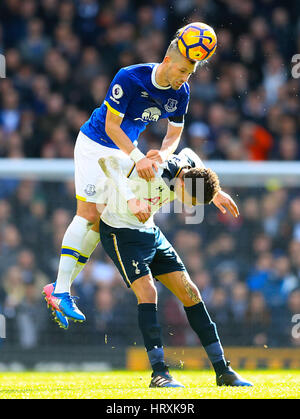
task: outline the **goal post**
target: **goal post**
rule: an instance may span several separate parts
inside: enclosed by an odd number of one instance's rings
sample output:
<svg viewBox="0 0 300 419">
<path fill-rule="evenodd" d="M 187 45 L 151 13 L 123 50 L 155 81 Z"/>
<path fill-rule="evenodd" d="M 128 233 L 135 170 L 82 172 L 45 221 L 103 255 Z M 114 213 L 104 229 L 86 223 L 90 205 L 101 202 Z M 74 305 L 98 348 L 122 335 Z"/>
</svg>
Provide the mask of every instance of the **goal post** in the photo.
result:
<svg viewBox="0 0 300 419">
<path fill-rule="evenodd" d="M 274 184 L 279 186 L 296 187 L 299 185 L 300 175 L 300 164 L 297 162 L 292 162 L 270 161 L 266 162 L 240 161 L 220 161 L 212 160 L 204 163 L 217 173 L 223 186 L 232 187 L 262 187 Z M 29 158 L 23 159 L 12 159 L 0 158 L 0 179 L 13 179 L 11 178 L 47 181 L 65 181 L 73 179 L 74 173 L 74 163 L 72 159 L 33 159 Z"/>
</svg>

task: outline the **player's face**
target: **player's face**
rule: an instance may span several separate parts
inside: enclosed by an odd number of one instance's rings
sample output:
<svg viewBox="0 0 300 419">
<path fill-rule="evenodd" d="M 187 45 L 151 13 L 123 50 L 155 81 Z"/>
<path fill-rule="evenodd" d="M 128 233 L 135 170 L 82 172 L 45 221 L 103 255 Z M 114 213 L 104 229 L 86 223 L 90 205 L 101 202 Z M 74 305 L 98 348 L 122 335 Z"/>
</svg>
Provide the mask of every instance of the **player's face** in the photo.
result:
<svg viewBox="0 0 300 419">
<path fill-rule="evenodd" d="M 178 90 L 183 84 L 189 80 L 190 76 L 194 73 L 196 68 L 196 64 L 191 62 L 184 57 L 178 59 L 170 61 L 167 72 L 167 78 L 169 83 L 174 90 Z"/>
<path fill-rule="evenodd" d="M 178 178 L 175 183 L 174 188 L 174 189 L 177 199 L 185 205 L 192 207 L 198 205 L 202 204 L 201 203 L 197 201 L 197 199 L 191 196 L 187 191 L 184 186 L 184 181 L 180 178 Z"/>
</svg>

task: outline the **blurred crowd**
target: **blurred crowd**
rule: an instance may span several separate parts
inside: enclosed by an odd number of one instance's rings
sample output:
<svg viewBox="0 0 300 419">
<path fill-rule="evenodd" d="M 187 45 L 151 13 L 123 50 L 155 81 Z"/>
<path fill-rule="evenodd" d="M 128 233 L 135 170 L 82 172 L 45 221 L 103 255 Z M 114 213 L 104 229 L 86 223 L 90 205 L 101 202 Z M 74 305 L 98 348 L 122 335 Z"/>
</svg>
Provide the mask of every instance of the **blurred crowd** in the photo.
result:
<svg viewBox="0 0 300 419">
<path fill-rule="evenodd" d="M 111 80 L 120 67 L 142 62 L 160 62 L 169 43 L 177 29 L 192 21 L 204 21 L 215 27 L 218 37 L 217 52 L 207 65 L 199 69 L 190 81 L 192 96 L 186 121 L 185 142 L 207 158 L 235 160 L 299 160 L 299 78 L 292 78 L 292 56 L 299 52 L 300 8 L 299 1 L 257 0 L 183 0 L 155 0 L 143 2 L 128 0 L 2 0 L 0 7 L 0 53 L 5 53 L 7 78 L 0 81 L 0 157 L 72 157 L 74 143 L 81 124 L 87 120 L 93 109 L 102 103 Z M 165 129 L 163 122 L 149 128 L 140 143 L 141 148 L 160 143 Z"/>
<path fill-rule="evenodd" d="M 187 224 L 186 219 L 190 212 L 174 213 L 159 212 L 156 216 L 156 223 L 160 226 L 183 260 L 191 277 L 198 287 L 212 317 L 216 323 L 223 342 L 227 345 L 282 346 L 299 346 L 300 339 L 292 335 L 292 329 L 300 311 L 300 198 L 293 189 L 236 188 L 228 190 L 239 206 L 241 216 L 237 220 L 229 214 L 223 214 L 212 204 L 205 207 L 203 223 Z M 78 305 L 88 318 L 84 324 L 71 324 L 69 333 L 62 332 L 52 320 L 41 293 L 44 284 L 54 281 L 57 271 L 62 237 L 73 216 L 74 211 L 73 184 L 62 182 L 52 183 L 46 182 L 20 181 L 16 188 L 16 193 L 0 200 L 0 223 L 1 227 L 0 258 L 0 307 L 8 322 L 7 329 L 9 340 L 28 348 L 41 344 L 58 343 L 80 343 L 106 345 L 117 347 L 143 343 L 138 329 L 136 299 L 104 252 L 100 243 L 83 270 L 75 280 L 72 287 L 72 294 L 80 297 Z M 165 343 L 169 345 L 197 345 L 197 338 L 188 326 L 183 306 L 170 292 L 157 282 L 159 298 L 159 316 L 163 327 Z"/>
<path fill-rule="evenodd" d="M 218 36 L 218 49 L 212 59 L 190 78 L 191 99 L 181 146 L 189 146 L 205 160 L 300 160 L 299 78 L 292 78 L 292 56 L 300 51 L 300 2 L 271 0 L 154 0 L 141 2 L 137 0 L 2 0 L 0 6 L 0 52 L 6 57 L 6 78 L 0 80 L 0 157 L 73 158 L 73 148 L 79 129 L 94 109 L 102 103 L 111 80 L 120 67 L 143 62 L 160 62 L 169 43 L 178 28 L 192 21 L 203 21 L 214 27 Z M 230 191 L 240 207 L 241 217 L 236 220 L 219 212 L 211 205 L 205 209 L 204 223 L 192 226 L 185 224 L 185 214 L 158 214 L 157 221 L 183 259 L 192 278 L 198 286 L 224 343 L 228 345 L 250 345 L 297 346 L 300 342 L 291 335 L 293 314 L 300 313 L 300 197 L 297 190 L 255 188 L 250 190 L 234 189 Z M 75 211 L 74 184 L 70 182 L 53 183 L 8 179 L 0 181 L 0 309 L 6 316 L 11 340 L 25 348 L 49 342 L 62 341 L 118 346 L 142 344 L 137 328 L 135 298 L 126 287 L 99 245 L 94 255 L 73 285 L 73 293 L 80 296 L 79 306 L 88 317 L 85 325 L 71 325 L 71 333 L 63 334 L 50 319 L 41 295 L 42 285 L 55 280 L 62 237 Z M 157 283 L 159 294 L 159 311 L 167 345 L 197 345 L 197 340 L 187 325 L 182 305 Z M 165 133 L 166 122 L 149 125 L 138 145 L 143 151 L 159 145 Z"/>
</svg>

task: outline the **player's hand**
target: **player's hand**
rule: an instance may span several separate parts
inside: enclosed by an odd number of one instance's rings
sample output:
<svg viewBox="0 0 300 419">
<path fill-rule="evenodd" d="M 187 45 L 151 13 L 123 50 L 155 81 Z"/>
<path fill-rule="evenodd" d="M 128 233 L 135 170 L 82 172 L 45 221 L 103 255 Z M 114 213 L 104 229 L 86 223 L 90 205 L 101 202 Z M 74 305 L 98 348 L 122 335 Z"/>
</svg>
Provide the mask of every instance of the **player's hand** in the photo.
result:
<svg viewBox="0 0 300 419">
<path fill-rule="evenodd" d="M 158 167 L 156 162 L 146 157 L 137 162 L 136 165 L 136 169 L 139 176 L 147 181 L 151 181 L 150 180 L 155 178 L 155 176 L 154 169 L 157 173 Z"/>
<path fill-rule="evenodd" d="M 237 206 L 233 199 L 230 196 L 230 195 L 221 190 L 216 194 L 216 195 L 214 199 L 213 200 L 214 205 L 224 214 L 226 214 L 226 209 L 228 209 L 232 215 L 236 218 L 239 216 L 239 211 Z"/>
<path fill-rule="evenodd" d="M 157 161 L 158 163 L 162 163 L 167 159 L 167 155 L 163 152 L 159 150 L 152 149 L 147 152 L 146 157 L 154 161 Z"/>
<path fill-rule="evenodd" d="M 140 222 L 144 223 L 150 218 L 151 214 L 151 210 L 150 205 L 146 202 L 144 202 L 136 198 L 131 198 L 127 203 L 130 210 L 133 214 Z"/>
</svg>

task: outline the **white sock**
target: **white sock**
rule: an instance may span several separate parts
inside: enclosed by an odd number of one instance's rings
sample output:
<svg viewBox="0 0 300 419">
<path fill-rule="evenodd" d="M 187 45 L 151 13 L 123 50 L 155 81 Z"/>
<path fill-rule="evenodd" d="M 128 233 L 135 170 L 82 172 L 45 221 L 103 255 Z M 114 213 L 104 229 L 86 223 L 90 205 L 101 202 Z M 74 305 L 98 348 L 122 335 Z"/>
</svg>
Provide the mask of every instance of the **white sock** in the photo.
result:
<svg viewBox="0 0 300 419">
<path fill-rule="evenodd" d="M 76 264 L 76 265 L 73 270 L 71 278 L 71 283 L 72 283 L 85 266 L 89 258 L 97 246 L 100 240 L 100 237 L 99 232 L 96 232 L 92 229 L 88 231 L 88 232 L 85 236 L 82 243 L 81 254 L 79 259 Z"/>
<path fill-rule="evenodd" d="M 89 221 L 82 217 L 76 215 L 73 219 L 71 223 L 65 233 L 62 243 L 62 251 L 60 259 L 57 278 L 56 282 L 55 293 L 59 293 L 70 292 L 71 280 L 72 272 L 76 264 L 81 251 L 83 240 L 85 236 L 89 230 L 91 226 Z"/>
</svg>

